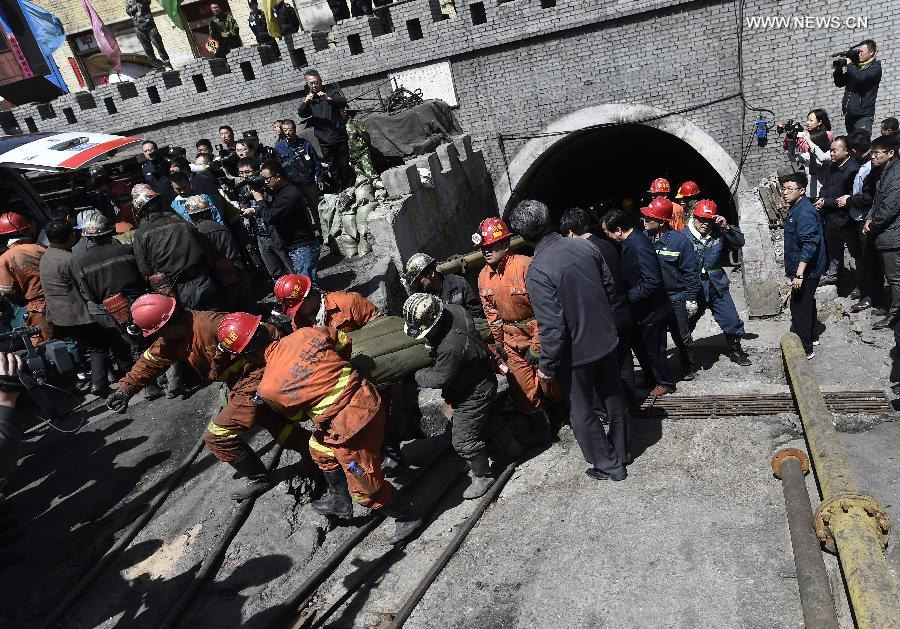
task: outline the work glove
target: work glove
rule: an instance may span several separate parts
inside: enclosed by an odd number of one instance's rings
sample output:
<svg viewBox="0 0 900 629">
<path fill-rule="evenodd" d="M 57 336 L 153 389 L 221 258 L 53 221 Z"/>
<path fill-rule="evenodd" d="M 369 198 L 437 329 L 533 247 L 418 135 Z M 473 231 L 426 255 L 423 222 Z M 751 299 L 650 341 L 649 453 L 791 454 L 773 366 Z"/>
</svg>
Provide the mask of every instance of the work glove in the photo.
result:
<svg viewBox="0 0 900 629">
<path fill-rule="evenodd" d="M 540 353 L 535 351 L 529 347 L 525 355 L 525 360 L 531 365 L 535 365 L 539 364 L 540 357 Z"/>
<path fill-rule="evenodd" d="M 127 410 L 129 401 L 133 395 L 127 391 L 120 389 L 109 396 L 106 400 L 106 405 L 112 410 L 120 414 L 124 413 Z"/>
<path fill-rule="evenodd" d="M 698 311 L 698 304 L 696 301 L 692 301 L 688 300 L 686 303 L 686 309 L 688 317 L 691 318 L 695 316 Z"/>
</svg>

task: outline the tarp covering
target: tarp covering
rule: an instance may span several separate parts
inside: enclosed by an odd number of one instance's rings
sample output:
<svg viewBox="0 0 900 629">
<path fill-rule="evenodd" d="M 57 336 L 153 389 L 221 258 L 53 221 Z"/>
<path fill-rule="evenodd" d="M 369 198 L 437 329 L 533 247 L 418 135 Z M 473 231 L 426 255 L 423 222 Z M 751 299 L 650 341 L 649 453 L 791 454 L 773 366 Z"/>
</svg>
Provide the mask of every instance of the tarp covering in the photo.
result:
<svg viewBox="0 0 900 629">
<path fill-rule="evenodd" d="M 429 366 L 432 362 L 429 351 L 422 340 L 418 341 L 407 336 L 403 329 L 403 318 L 395 316 L 380 316 L 361 329 L 348 334 L 352 342 L 352 355 L 350 362 L 362 375 L 374 383 L 381 385 L 399 382 L 419 369 Z M 483 338 L 490 337 L 486 320 L 476 318 L 476 326 Z"/>
<path fill-rule="evenodd" d="M 449 105 L 442 100 L 429 100 L 406 111 L 392 115 L 381 113 L 373 113 L 362 119 L 370 135 L 371 147 L 386 157 L 403 158 L 429 153 L 452 136 L 461 134 L 462 130 L 454 119 Z"/>
</svg>

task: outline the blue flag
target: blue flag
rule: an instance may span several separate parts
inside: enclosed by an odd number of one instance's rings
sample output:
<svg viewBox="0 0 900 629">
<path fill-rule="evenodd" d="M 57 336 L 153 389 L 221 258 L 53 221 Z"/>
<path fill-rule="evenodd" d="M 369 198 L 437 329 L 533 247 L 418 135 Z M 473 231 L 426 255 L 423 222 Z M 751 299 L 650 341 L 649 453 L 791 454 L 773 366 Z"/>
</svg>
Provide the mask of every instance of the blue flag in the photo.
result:
<svg viewBox="0 0 900 629">
<path fill-rule="evenodd" d="M 45 54 L 50 55 L 66 41 L 64 28 L 58 17 L 42 8 L 25 0 L 20 0 L 20 4 L 36 39 Z"/>
</svg>

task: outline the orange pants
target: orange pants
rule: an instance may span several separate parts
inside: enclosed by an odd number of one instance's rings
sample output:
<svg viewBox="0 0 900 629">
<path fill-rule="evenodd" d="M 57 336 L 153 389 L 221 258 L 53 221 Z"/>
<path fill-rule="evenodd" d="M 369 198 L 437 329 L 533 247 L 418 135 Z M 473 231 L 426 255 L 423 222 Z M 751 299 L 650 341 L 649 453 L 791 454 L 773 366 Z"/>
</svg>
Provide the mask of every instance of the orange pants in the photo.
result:
<svg viewBox="0 0 900 629">
<path fill-rule="evenodd" d="M 529 364 L 524 358 L 527 348 L 519 350 L 506 344 L 505 348 L 508 358 L 506 362 L 509 369 L 507 375 L 510 396 L 517 410 L 524 415 L 528 415 L 540 409 L 541 405 L 537 374 L 538 366 Z"/>
<path fill-rule="evenodd" d="M 318 430 L 309 439 L 309 450 L 314 461 L 321 470 L 326 471 L 334 470 L 340 467 L 344 470 L 350 494 L 354 501 L 368 508 L 377 509 L 389 504 L 397 491 L 392 484 L 384 479 L 381 467 L 381 448 L 384 434 L 385 414 L 383 405 L 374 418 L 351 438 L 340 444 L 329 443 L 324 431 Z M 352 475 L 347 467 L 354 461 L 365 471 L 361 476 Z"/>
<path fill-rule="evenodd" d="M 228 393 L 226 405 L 208 425 L 204 433 L 204 439 L 208 448 L 218 460 L 225 462 L 231 462 L 241 459 L 250 452 L 250 448 L 241 437 L 248 430 L 256 426 L 266 429 L 278 443 L 283 444 L 286 448 L 300 452 L 305 452 L 310 435 L 309 431 L 296 422 L 290 421 L 275 412 L 265 404 L 257 405 L 253 403 L 251 393 L 239 387 Z"/>
<path fill-rule="evenodd" d="M 54 333 L 52 324 L 46 320 L 46 315 L 44 310 L 26 310 L 25 325 L 40 328 L 40 334 L 30 337 L 35 345 L 49 341 L 54 337 Z"/>
</svg>

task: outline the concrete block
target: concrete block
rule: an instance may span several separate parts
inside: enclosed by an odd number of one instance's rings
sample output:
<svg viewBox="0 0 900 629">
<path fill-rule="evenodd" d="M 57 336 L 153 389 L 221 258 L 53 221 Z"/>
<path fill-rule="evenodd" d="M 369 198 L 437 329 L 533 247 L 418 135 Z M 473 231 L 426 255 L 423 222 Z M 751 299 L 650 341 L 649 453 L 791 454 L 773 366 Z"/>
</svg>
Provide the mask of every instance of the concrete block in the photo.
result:
<svg viewBox="0 0 900 629">
<path fill-rule="evenodd" d="M 781 312 L 781 299 L 779 289 L 783 273 L 778 269 L 766 212 L 755 189 L 737 194 L 737 203 L 740 219 L 740 226 L 745 238 L 745 244 L 742 250 L 742 274 L 744 282 L 745 295 L 751 317 L 775 316 Z"/>
<path fill-rule="evenodd" d="M 385 189 L 389 198 L 397 198 L 406 195 L 412 194 L 422 189 L 422 183 L 417 168 L 413 165 L 404 165 L 387 170 L 382 175 L 382 179 L 385 185 Z"/>
</svg>

